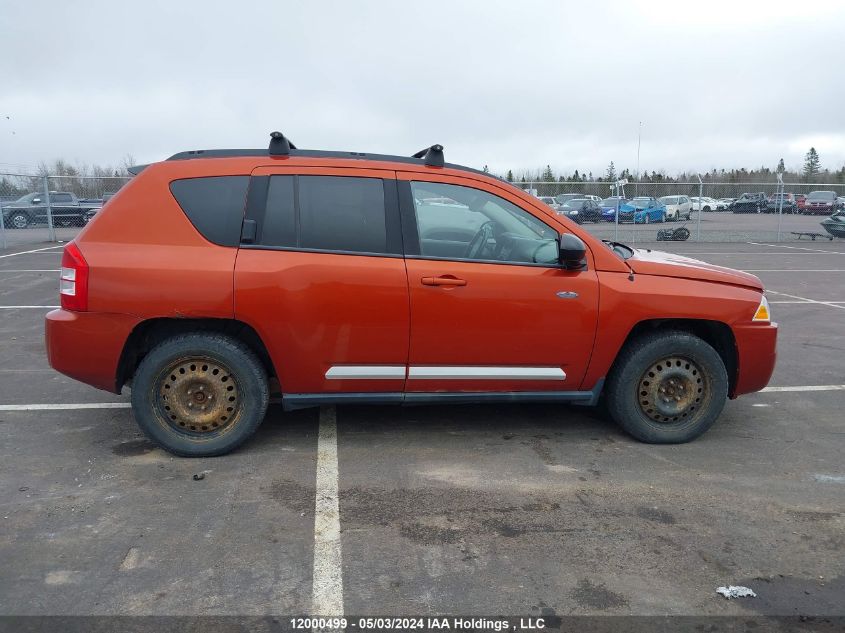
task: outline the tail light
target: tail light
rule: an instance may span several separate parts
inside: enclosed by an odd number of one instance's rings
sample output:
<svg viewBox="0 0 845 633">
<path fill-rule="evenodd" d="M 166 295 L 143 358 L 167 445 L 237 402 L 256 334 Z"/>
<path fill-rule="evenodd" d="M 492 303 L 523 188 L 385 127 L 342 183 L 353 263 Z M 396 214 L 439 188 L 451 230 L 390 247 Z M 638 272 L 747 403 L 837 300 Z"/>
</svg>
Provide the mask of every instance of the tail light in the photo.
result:
<svg viewBox="0 0 845 633">
<path fill-rule="evenodd" d="M 61 265 L 60 290 L 61 307 L 68 310 L 79 311 L 88 311 L 88 285 L 89 267 L 78 247 L 74 242 L 69 242 L 64 249 Z"/>
</svg>

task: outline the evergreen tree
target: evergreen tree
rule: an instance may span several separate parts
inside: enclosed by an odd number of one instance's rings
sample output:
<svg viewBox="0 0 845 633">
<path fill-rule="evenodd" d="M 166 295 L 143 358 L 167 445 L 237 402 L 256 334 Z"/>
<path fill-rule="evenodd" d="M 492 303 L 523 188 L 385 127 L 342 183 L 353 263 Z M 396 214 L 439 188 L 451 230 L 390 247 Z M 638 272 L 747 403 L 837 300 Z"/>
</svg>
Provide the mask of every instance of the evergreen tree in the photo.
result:
<svg viewBox="0 0 845 633">
<path fill-rule="evenodd" d="M 550 165 L 547 165 L 541 176 L 541 181 L 546 182 L 551 182 L 555 181 L 554 175 Z"/>
<path fill-rule="evenodd" d="M 482 171 L 485 173 L 489 173 L 489 169 L 487 164 L 485 164 Z"/>
<path fill-rule="evenodd" d="M 507 172 L 507 176 L 506 177 L 507 181 L 512 182 L 513 182 L 514 178 L 513 173 L 511 169 L 510 168 Z"/>
<path fill-rule="evenodd" d="M 804 178 L 808 181 L 812 179 L 820 173 L 820 159 L 818 154 L 814 147 L 811 147 L 805 156 L 805 160 L 804 164 L 803 173 Z"/>
<path fill-rule="evenodd" d="M 612 182 L 614 182 L 618 179 L 614 163 L 615 162 L 611 161 L 607 169 L 605 176 L 605 180 Z"/>
</svg>

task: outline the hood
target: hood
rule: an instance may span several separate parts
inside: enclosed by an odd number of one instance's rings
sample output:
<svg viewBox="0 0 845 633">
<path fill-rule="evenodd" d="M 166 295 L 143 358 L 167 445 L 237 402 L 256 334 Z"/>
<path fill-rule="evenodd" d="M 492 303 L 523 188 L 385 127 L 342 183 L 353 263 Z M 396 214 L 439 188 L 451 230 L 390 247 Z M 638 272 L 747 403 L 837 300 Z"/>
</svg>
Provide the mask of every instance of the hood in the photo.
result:
<svg viewBox="0 0 845 633">
<path fill-rule="evenodd" d="M 711 264 L 698 260 L 665 252 L 640 249 L 635 249 L 634 255 L 626 261 L 636 274 L 653 275 L 740 285 L 762 291 L 763 285 L 759 278 L 754 275 L 737 270 Z"/>
</svg>

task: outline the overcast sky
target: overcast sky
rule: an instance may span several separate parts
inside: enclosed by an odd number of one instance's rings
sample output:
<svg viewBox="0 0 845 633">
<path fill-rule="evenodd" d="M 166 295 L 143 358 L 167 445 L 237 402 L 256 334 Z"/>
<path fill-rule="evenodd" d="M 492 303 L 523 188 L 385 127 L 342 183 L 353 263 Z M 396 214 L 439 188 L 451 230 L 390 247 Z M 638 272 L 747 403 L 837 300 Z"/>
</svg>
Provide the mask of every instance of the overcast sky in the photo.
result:
<svg viewBox="0 0 845 633">
<path fill-rule="evenodd" d="M 781 156 L 789 167 L 799 167 L 809 146 L 816 146 L 825 168 L 840 168 L 845 162 L 845 3 L 841 0 L 771 0 L 515 2 L 482 1 L 364 2 L 227 1 L 0 0 L 0 171 L 60 158 L 83 163 L 116 164 L 129 153 L 139 162 L 155 161 L 187 148 L 265 147 L 270 130 L 280 129 L 300 147 L 408 154 L 436 142 L 445 145 L 447 160 L 480 167 L 487 163 L 495 173 L 551 165 L 555 170 L 604 172 L 609 161 L 636 170 L 638 126 L 642 120 L 641 168 L 704 171 L 714 168 L 775 166 Z"/>
</svg>

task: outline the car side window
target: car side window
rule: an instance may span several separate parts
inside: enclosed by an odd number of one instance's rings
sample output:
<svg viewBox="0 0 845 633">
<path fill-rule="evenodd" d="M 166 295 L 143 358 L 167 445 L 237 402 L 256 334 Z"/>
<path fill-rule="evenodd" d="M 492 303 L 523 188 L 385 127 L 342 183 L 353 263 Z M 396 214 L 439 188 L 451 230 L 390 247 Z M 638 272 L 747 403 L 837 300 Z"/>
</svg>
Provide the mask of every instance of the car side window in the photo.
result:
<svg viewBox="0 0 845 633">
<path fill-rule="evenodd" d="M 411 186 L 420 245 L 420 253 L 422 257 L 477 261 L 553 265 L 558 265 L 558 233 L 539 219 L 503 198 L 482 190 L 457 185 L 427 182 L 412 182 Z"/>
<path fill-rule="evenodd" d="M 334 251 L 353 253 L 388 253 L 384 181 L 378 178 L 335 176 L 281 176 L 270 176 L 266 207 L 260 233 L 259 244 L 265 246 Z"/>
<path fill-rule="evenodd" d="M 216 176 L 175 180 L 170 183 L 170 189 L 177 202 L 193 225 L 207 240 L 222 246 L 237 246 L 240 238 L 246 196 L 249 180 L 249 176 Z"/>
</svg>

